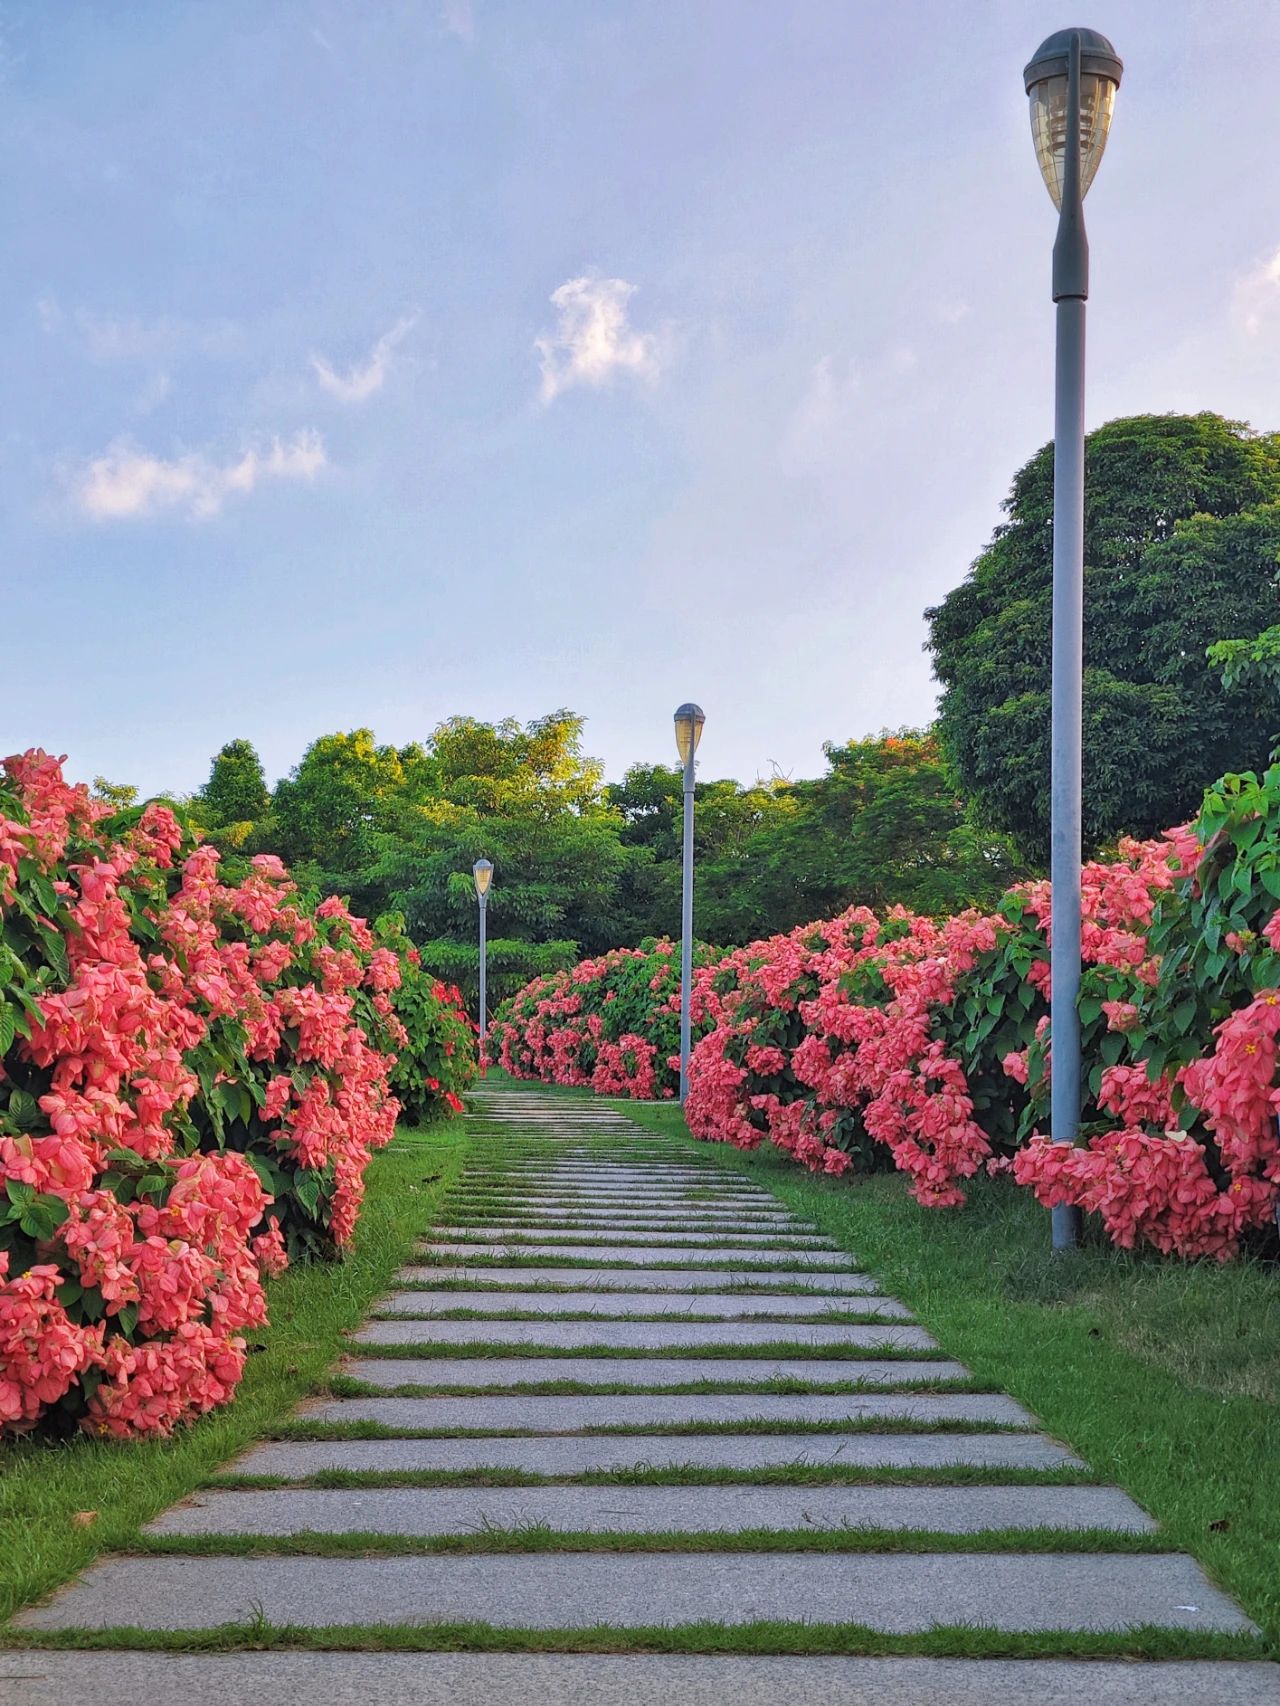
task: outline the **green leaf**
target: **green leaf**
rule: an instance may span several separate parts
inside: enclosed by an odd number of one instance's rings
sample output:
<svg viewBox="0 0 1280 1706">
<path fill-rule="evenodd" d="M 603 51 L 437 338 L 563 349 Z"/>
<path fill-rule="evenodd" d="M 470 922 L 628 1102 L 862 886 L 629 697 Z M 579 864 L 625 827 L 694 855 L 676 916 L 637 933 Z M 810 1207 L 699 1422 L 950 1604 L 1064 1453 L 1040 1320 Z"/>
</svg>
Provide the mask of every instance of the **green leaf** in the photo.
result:
<svg viewBox="0 0 1280 1706">
<path fill-rule="evenodd" d="M 36 1197 L 23 1211 L 19 1220 L 20 1229 L 35 1241 L 40 1242 L 49 1240 L 68 1217 L 70 1211 L 67 1203 L 59 1197 L 49 1194 L 43 1194 Z"/>
<path fill-rule="evenodd" d="M 12 1122 L 23 1132 L 33 1130 L 41 1121 L 41 1112 L 37 1099 L 26 1092 L 15 1088 L 10 1095 L 8 1113 Z"/>
<path fill-rule="evenodd" d="M 321 1182 L 318 1174 L 308 1171 L 302 1171 L 296 1176 L 293 1186 L 293 1194 L 307 1212 L 313 1220 L 318 1215 L 321 1199 Z"/>
</svg>

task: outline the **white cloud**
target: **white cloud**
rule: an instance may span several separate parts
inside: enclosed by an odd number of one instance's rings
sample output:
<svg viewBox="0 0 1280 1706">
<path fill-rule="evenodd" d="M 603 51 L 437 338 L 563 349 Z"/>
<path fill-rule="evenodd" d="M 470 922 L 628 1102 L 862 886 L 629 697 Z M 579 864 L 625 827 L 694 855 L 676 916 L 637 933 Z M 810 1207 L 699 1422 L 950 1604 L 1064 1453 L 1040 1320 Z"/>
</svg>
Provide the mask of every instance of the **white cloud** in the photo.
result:
<svg viewBox="0 0 1280 1706">
<path fill-rule="evenodd" d="M 637 287 L 621 279 L 597 279 L 585 276 L 564 282 L 549 297 L 560 314 L 555 331 L 535 339 L 542 375 L 541 396 L 546 403 L 574 385 L 601 386 L 619 372 L 628 372 L 643 380 L 656 380 L 661 364 L 656 336 L 633 331 L 628 322 L 628 302 Z"/>
<path fill-rule="evenodd" d="M 366 363 L 353 365 L 345 375 L 339 374 L 325 357 L 312 354 L 311 362 L 322 388 L 343 403 L 361 403 L 380 390 L 386 379 L 393 351 L 416 323 L 419 316 L 415 313 L 404 317 L 377 340 Z"/>
<path fill-rule="evenodd" d="M 141 519 L 171 510 L 200 520 L 217 514 L 229 496 L 249 494 L 261 480 L 311 480 L 328 464 L 322 441 L 314 431 L 303 430 L 287 443 L 276 436 L 266 449 L 249 448 L 237 461 L 220 464 L 203 452 L 193 452 L 168 460 L 148 453 L 126 440 L 115 441 L 103 454 L 90 460 L 74 482 L 74 495 L 81 510 L 95 521 Z"/>
<path fill-rule="evenodd" d="M 1248 336 L 1257 336 L 1266 322 L 1280 310 L 1280 248 L 1269 257 L 1258 263 L 1237 280 L 1233 294 L 1233 311 Z"/>
</svg>

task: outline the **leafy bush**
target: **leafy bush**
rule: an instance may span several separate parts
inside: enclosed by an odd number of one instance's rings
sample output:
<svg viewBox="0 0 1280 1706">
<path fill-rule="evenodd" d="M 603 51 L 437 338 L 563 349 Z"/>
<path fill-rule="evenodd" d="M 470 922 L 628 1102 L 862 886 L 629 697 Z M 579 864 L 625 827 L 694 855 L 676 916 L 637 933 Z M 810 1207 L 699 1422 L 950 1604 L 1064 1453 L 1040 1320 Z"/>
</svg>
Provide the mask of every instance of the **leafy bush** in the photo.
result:
<svg viewBox="0 0 1280 1706">
<path fill-rule="evenodd" d="M 228 860 L 195 840 L 170 809 L 156 805 L 116 812 L 64 781 L 57 761 L 35 751 L 5 761 L 0 791 L 0 1430 L 73 1426 L 122 1435 L 163 1431 L 228 1399 L 244 1365 L 243 1329 L 265 1321 L 262 1278 L 298 1255 L 336 1256 L 353 1236 L 371 1150 L 389 1140 L 400 1106 L 388 1087 L 396 1050 L 412 1046 L 391 999 L 401 984 L 402 960 L 336 899 L 314 907 L 298 893 L 278 859 Z"/>
<path fill-rule="evenodd" d="M 1050 890 L 1044 881 L 1017 885 L 989 915 L 972 911 L 939 921 L 895 908 L 880 916 L 860 907 L 742 949 L 699 970 L 694 994 L 702 1035 L 692 1054 L 687 1118 L 694 1135 L 747 1148 L 769 1140 L 810 1168 L 834 1174 L 892 1166 L 905 1173 L 919 1202 L 957 1207 L 975 1172 L 1009 1173 L 1046 1203 L 1072 1202 L 1096 1214 L 1116 1244 L 1225 1259 L 1269 1224 L 1280 1196 L 1277 1065 L 1280 1055 L 1280 768 L 1228 777 L 1207 794 L 1198 824 L 1146 842 L 1122 841 L 1113 856 L 1084 866 L 1080 1013 L 1086 1074 L 1081 1147 L 1054 1146 L 1040 1132 L 1048 1113 L 1051 1042 L 1048 1013 Z M 636 974 L 613 954 L 513 1001 L 502 1061 L 516 1072 L 599 1086 L 601 1042 L 611 1036 L 613 979 Z M 679 996 L 667 944 L 667 980 L 652 1011 L 625 1011 L 633 1055 L 665 1048 Z"/>
<path fill-rule="evenodd" d="M 499 1009 L 490 1028 L 489 1054 L 514 1076 L 572 1085 L 589 1085 L 599 1094 L 655 1099 L 674 1097 L 679 1083 L 679 971 L 675 945 L 665 939 L 633 948 L 619 948 L 548 976 L 534 979 Z M 720 961 L 715 949 L 700 948 L 696 954 L 693 1016 L 696 1036 L 709 1027 L 720 1007 L 714 986 Z"/>
<path fill-rule="evenodd" d="M 395 913 L 378 918 L 375 927 L 379 940 L 394 948 L 399 956 L 400 981 L 391 994 L 394 1010 L 406 1033 L 398 1048 L 389 1083 L 409 1124 L 422 1124 L 444 1109 L 453 1114 L 462 1112 L 461 1094 L 475 1081 L 478 1068 L 474 1024 L 467 1014 L 457 985 L 447 985 L 422 967 L 422 955 L 405 934 L 403 916 Z"/>
</svg>

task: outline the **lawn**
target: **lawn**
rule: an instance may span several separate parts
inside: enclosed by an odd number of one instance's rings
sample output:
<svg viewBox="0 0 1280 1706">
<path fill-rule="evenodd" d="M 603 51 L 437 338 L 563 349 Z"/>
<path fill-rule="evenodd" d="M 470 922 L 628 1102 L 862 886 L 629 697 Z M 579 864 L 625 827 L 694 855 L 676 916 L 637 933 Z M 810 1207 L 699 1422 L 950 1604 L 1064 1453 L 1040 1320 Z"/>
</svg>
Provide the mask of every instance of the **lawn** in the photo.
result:
<svg viewBox="0 0 1280 1706">
<path fill-rule="evenodd" d="M 0 1620 L 69 1578 L 104 1550 L 126 1550 L 137 1544 L 140 1527 L 194 1489 L 258 1437 L 285 1424 L 295 1404 L 323 1381 L 341 1349 L 341 1334 L 358 1325 L 390 1281 L 458 1169 L 467 1143 L 460 1124 L 403 1133 L 373 1161 L 368 1173 L 368 1192 L 353 1251 L 342 1264 L 294 1268 L 268 1286 L 270 1327 L 247 1336 L 253 1348 L 235 1402 L 167 1440 L 150 1442 L 92 1441 L 82 1436 L 58 1445 L 24 1442 L 0 1446 Z"/>
</svg>

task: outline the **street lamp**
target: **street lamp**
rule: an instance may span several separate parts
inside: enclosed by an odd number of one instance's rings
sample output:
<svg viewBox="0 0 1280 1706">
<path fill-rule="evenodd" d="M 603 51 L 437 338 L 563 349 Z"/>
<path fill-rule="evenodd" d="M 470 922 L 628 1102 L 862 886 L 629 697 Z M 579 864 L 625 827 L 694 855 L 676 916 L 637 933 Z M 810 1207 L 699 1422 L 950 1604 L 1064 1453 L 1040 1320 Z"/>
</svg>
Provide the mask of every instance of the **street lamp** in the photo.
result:
<svg viewBox="0 0 1280 1706">
<path fill-rule="evenodd" d="M 683 764 L 683 851 L 682 876 L 681 977 L 680 1077 L 679 1098 L 683 1106 L 688 1094 L 688 1068 L 691 1045 L 692 1020 L 691 1015 L 693 930 L 694 790 L 695 756 L 705 722 L 705 716 L 698 704 L 684 703 L 675 711 L 674 720 L 677 748 Z"/>
<path fill-rule="evenodd" d="M 483 1046 L 487 1032 L 487 901 L 494 866 L 491 861 L 482 857 L 473 864 L 473 876 L 479 904 L 479 1040 Z"/>
<path fill-rule="evenodd" d="M 1082 204 L 1104 152 L 1122 65 L 1109 40 L 1091 29 L 1071 29 L 1054 33 L 1042 45 L 1024 71 L 1037 162 L 1060 217 L 1053 253 L 1052 294 L 1056 306 L 1052 632 L 1051 843 L 1052 944 L 1050 1001 L 1052 1030 L 1051 1135 L 1053 1142 L 1076 1143 L 1081 1104 L 1080 1020 L 1081 935 L 1085 306 L 1088 293 L 1088 250 Z M 1079 1210 L 1065 1205 L 1052 1209 L 1053 1250 L 1073 1248 L 1079 1239 Z"/>
</svg>

